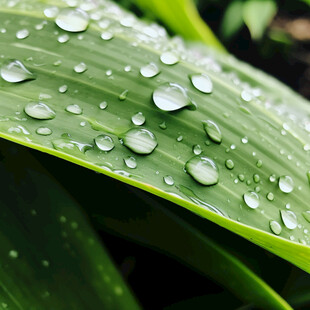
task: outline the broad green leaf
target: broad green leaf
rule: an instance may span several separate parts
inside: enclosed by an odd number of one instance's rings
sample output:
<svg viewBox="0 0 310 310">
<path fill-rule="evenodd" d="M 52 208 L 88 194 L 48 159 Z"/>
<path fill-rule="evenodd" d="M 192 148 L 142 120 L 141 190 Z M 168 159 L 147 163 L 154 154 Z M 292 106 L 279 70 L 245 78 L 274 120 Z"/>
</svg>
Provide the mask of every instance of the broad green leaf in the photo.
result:
<svg viewBox="0 0 310 310">
<path fill-rule="evenodd" d="M 1 140 L 0 146 L 1 194 L 0 238 L 1 242 L 0 269 L 1 282 L 0 289 L 1 309 L 30 309 L 34 310 L 63 309 L 140 309 L 112 262 L 106 250 L 97 237 L 79 206 L 43 168 L 26 152 L 21 148 Z"/>
<path fill-rule="evenodd" d="M 154 0 L 134 0 L 134 2 L 147 12 L 151 12 L 173 31 L 187 39 L 192 40 L 202 41 L 220 51 L 225 53 L 225 48 L 216 37 L 210 28 L 201 18 L 193 0 L 160 0 L 162 1 Z"/>
<path fill-rule="evenodd" d="M 310 272 L 309 223 L 307 219 L 309 208 L 309 122 L 310 108 L 309 103 L 275 80 L 227 56 L 217 55 L 222 67 L 210 53 L 186 48 L 180 39 L 170 40 L 159 26 L 146 24 L 107 1 L 97 8 L 95 4 L 80 4 L 88 12 L 77 13 L 94 18 L 87 25 L 84 18 L 72 27 L 88 26 L 86 32 L 78 33 L 64 31 L 55 24 L 54 19 L 45 17 L 42 11 L 50 5 L 29 1 L 11 8 L 2 0 L 0 14 L 6 28 L 1 34 L 2 68 L 16 68 L 7 59 L 16 59 L 23 62 L 27 69 L 35 75 L 36 79 L 18 83 L 0 81 L 1 128 L 2 137 L 51 154 L 118 179 L 174 202 L 240 235 Z M 145 122 L 141 127 L 132 119 L 139 111 L 145 116 Z M 24 39 L 18 39 L 15 33 L 26 28 L 30 32 Z M 14 71 L 13 78 L 19 77 L 21 73 Z"/>
<path fill-rule="evenodd" d="M 268 26 L 275 14 L 277 10 L 277 3 L 273 0 L 248 0 L 244 3 L 243 10 L 243 18 L 245 23 L 249 29 L 251 36 L 255 41 L 261 39 L 267 26 Z"/>
</svg>

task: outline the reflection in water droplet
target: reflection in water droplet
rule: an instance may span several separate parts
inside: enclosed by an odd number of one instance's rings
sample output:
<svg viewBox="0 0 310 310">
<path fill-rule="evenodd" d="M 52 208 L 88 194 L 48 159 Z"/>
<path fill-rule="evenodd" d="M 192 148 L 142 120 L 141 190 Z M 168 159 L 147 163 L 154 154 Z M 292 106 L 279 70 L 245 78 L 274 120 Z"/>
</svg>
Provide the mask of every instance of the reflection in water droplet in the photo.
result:
<svg viewBox="0 0 310 310">
<path fill-rule="evenodd" d="M 56 112 L 49 107 L 49 106 L 42 102 L 30 102 L 25 106 L 24 110 L 27 115 L 33 118 L 41 120 L 49 120 L 55 118 L 56 114 Z"/>
<path fill-rule="evenodd" d="M 172 176 L 168 175 L 167 175 L 163 177 L 164 182 L 168 185 L 170 186 L 174 185 L 174 180 Z"/>
<path fill-rule="evenodd" d="M 205 120 L 207 121 L 202 121 L 203 125 L 203 127 L 207 135 L 213 142 L 218 143 L 220 144 L 222 141 L 222 134 L 217 124 L 214 122 L 210 120 Z"/>
<path fill-rule="evenodd" d="M 1 67 L 0 72 L 1 76 L 5 81 L 13 83 L 22 82 L 22 81 L 31 80 L 35 79 L 35 75 L 28 70 L 23 64 L 23 63 L 18 60 L 11 59 L 13 60 L 10 60 L 4 61 Z"/>
<path fill-rule="evenodd" d="M 16 32 L 16 38 L 19 39 L 24 39 L 28 37 L 30 33 L 29 32 L 27 29 L 23 29 Z"/>
<path fill-rule="evenodd" d="M 275 234 L 278 235 L 281 233 L 282 229 L 281 225 L 276 221 L 272 220 L 269 222 L 271 231 Z"/>
<path fill-rule="evenodd" d="M 296 216 L 292 211 L 280 210 L 281 217 L 284 224 L 288 229 L 294 229 L 297 227 L 298 221 L 297 223 L 297 218 Z"/>
<path fill-rule="evenodd" d="M 84 11 L 78 8 L 65 8 L 60 11 L 60 12 L 56 18 L 55 22 L 57 26 L 66 31 L 73 32 L 79 32 L 84 31 L 87 29 L 89 22 L 89 18 L 88 14 Z"/>
<path fill-rule="evenodd" d="M 150 131 L 146 129 L 140 128 L 133 128 L 129 130 L 123 135 L 121 142 L 127 147 L 134 152 L 138 154 L 144 154 L 146 155 L 152 153 L 158 144 L 155 135 Z"/>
<path fill-rule="evenodd" d="M 36 129 L 36 133 L 40 135 L 47 136 L 52 134 L 52 130 L 50 128 L 46 127 L 42 127 L 44 126 L 40 127 Z"/>
<path fill-rule="evenodd" d="M 211 93 L 213 89 L 213 84 L 210 78 L 205 74 L 195 74 L 197 75 L 192 75 L 191 74 L 190 79 L 194 87 L 198 90 L 203 93 Z"/>
<path fill-rule="evenodd" d="M 83 62 L 80 63 L 74 66 L 74 71 L 77 73 L 82 73 L 86 71 L 87 69 L 87 65 Z"/>
<path fill-rule="evenodd" d="M 143 77 L 150 78 L 155 76 L 160 73 L 159 69 L 155 63 L 150 63 L 146 65 L 142 67 L 141 66 L 140 72 Z"/>
<path fill-rule="evenodd" d="M 72 114 L 78 115 L 82 114 L 83 110 L 82 109 L 79 105 L 75 104 L 70 104 L 72 105 L 69 105 L 64 109 L 68 112 Z"/>
<path fill-rule="evenodd" d="M 174 83 L 164 83 L 154 90 L 153 95 L 153 100 L 156 106 L 160 109 L 164 111 L 174 111 L 178 110 L 187 106 L 194 108 L 195 106 L 189 97 L 185 88 L 184 88 L 178 84 Z"/>
<path fill-rule="evenodd" d="M 103 151 L 111 151 L 114 147 L 115 146 L 113 140 L 110 136 L 102 134 L 102 135 L 97 136 L 94 140 L 95 143 L 98 148 Z"/>
<path fill-rule="evenodd" d="M 217 166 L 214 161 L 207 157 L 203 156 L 194 156 L 186 162 L 185 166 L 186 172 L 192 176 L 194 180 L 198 182 L 203 185 L 214 185 L 218 183 L 219 179 L 219 171 Z"/>
<path fill-rule="evenodd" d="M 225 165 L 227 169 L 232 170 L 234 167 L 234 163 L 231 159 L 227 159 L 225 162 Z"/>
<path fill-rule="evenodd" d="M 285 193 L 289 193 L 293 191 L 294 187 L 294 183 L 291 177 L 289 176 L 282 176 L 279 178 L 278 185 L 280 190 Z"/>
<path fill-rule="evenodd" d="M 127 156 L 129 157 L 124 158 L 124 161 L 127 167 L 133 169 L 137 167 L 137 163 L 135 158 L 131 156 Z"/>
<path fill-rule="evenodd" d="M 144 124 L 146 119 L 145 118 L 145 117 L 142 112 L 140 112 L 136 113 L 135 115 L 133 115 L 131 119 L 133 123 L 134 124 L 138 126 L 142 125 Z"/>
<path fill-rule="evenodd" d="M 176 64 L 179 60 L 179 58 L 175 53 L 171 52 L 167 51 L 169 52 L 165 52 L 161 54 L 160 58 L 161 62 L 168 65 L 172 65 Z"/>
<path fill-rule="evenodd" d="M 256 192 L 249 191 L 245 193 L 244 192 L 243 197 L 244 201 L 248 207 L 250 207 L 252 209 L 256 209 L 259 205 L 259 197 Z"/>
<path fill-rule="evenodd" d="M 197 144 L 193 146 L 192 150 L 195 155 L 200 155 L 202 153 L 202 149 L 200 145 L 198 144 Z"/>
</svg>

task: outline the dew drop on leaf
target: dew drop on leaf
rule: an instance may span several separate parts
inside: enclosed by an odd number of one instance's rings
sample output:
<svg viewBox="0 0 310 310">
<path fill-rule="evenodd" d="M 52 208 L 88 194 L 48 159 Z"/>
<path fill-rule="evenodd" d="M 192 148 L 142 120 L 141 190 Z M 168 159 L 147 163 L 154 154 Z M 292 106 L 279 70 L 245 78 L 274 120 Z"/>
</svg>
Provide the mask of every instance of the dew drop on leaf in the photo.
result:
<svg viewBox="0 0 310 310">
<path fill-rule="evenodd" d="M 131 119 L 133 124 L 139 126 L 144 124 L 146 119 L 145 118 L 144 114 L 141 112 L 137 112 L 139 113 L 134 114 Z"/>
<path fill-rule="evenodd" d="M 228 158 L 225 162 L 225 165 L 227 169 L 232 170 L 234 168 L 234 164 L 233 160 L 229 159 Z"/>
<path fill-rule="evenodd" d="M 189 97 L 185 88 L 184 88 L 178 84 L 174 83 L 164 83 L 154 90 L 153 95 L 153 100 L 156 106 L 160 109 L 164 111 L 175 111 L 188 106 L 193 107 L 195 106 Z"/>
<path fill-rule="evenodd" d="M 168 175 L 167 175 L 163 177 L 163 179 L 165 183 L 166 184 L 170 186 L 174 185 L 174 180 L 172 176 Z"/>
<path fill-rule="evenodd" d="M 72 105 L 69 105 L 64 109 L 68 112 L 72 114 L 78 115 L 82 114 L 83 110 L 82 109 L 79 105 L 75 104 L 70 104 Z"/>
<path fill-rule="evenodd" d="M 59 87 L 58 91 L 61 93 L 65 93 L 67 91 L 68 87 L 67 85 L 63 85 Z"/>
<path fill-rule="evenodd" d="M 111 151 L 114 147 L 115 146 L 113 140 L 110 136 L 102 134 L 102 135 L 97 136 L 94 140 L 95 143 L 98 148 L 103 151 Z"/>
<path fill-rule="evenodd" d="M 150 131 L 146 129 L 142 128 L 132 128 L 127 131 L 123 136 L 121 140 L 122 143 L 128 148 L 134 152 L 138 154 L 142 154 L 146 155 L 152 153 L 158 144 L 155 135 Z"/>
<path fill-rule="evenodd" d="M 74 71 L 77 73 L 82 73 L 86 71 L 87 69 L 87 65 L 83 62 L 80 63 L 74 66 Z"/>
<path fill-rule="evenodd" d="M 30 33 L 29 32 L 27 29 L 22 29 L 16 32 L 16 38 L 19 39 L 24 39 L 28 37 Z"/>
<path fill-rule="evenodd" d="M 167 65 L 172 65 L 176 64 L 179 60 L 179 58 L 175 53 L 167 51 L 168 52 L 163 52 L 160 57 L 161 62 Z"/>
<path fill-rule="evenodd" d="M 216 123 L 210 120 L 205 120 L 207 121 L 202 121 L 203 125 L 203 127 L 208 137 L 214 142 L 220 144 L 222 141 L 222 135 L 221 131 Z"/>
<path fill-rule="evenodd" d="M 252 209 L 256 209 L 259 205 L 259 197 L 256 192 L 251 191 L 247 191 L 247 192 L 243 194 L 243 198 L 246 205 Z"/>
<path fill-rule="evenodd" d="M 155 76 L 160 73 L 159 69 L 155 63 L 150 63 L 140 68 L 140 73 L 143 77 L 150 78 Z"/>
<path fill-rule="evenodd" d="M 219 179 L 219 171 L 217 166 L 213 160 L 207 157 L 203 156 L 196 155 L 187 161 L 185 165 L 185 169 L 188 174 L 192 176 L 192 178 L 198 182 L 203 185 L 214 185 L 218 183 Z"/>
<path fill-rule="evenodd" d="M 266 197 L 269 201 L 273 201 L 274 199 L 274 194 L 272 192 L 268 192 L 266 196 Z"/>
<path fill-rule="evenodd" d="M 198 144 L 197 144 L 193 146 L 192 150 L 195 155 L 200 155 L 202 153 L 202 149 L 200 145 Z"/>
<path fill-rule="evenodd" d="M 35 119 L 44 120 L 49 120 L 55 118 L 56 114 L 56 112 L 43 102 L 30 102 L 25 106 L 24 110 L 27 115 Z"/>
<path fill-rule="evenodd" d="M 10 250 L 9 253 L 9 257 L 13 259 L 15 259 L 19 257 L 19 253 L 15 250 Z"/>
<path fill-rule="evenodd" d="M 60 43 L 64 43 L 68 42 L 70 38 L 68 34 L 65 34 L 58 36 L 57 41 Z"/>
<path fill-rule="evenodd" d="M 55 6 L 51 6 L 53 7 L 48 7 L 45 9 L 44 10 L 44 15 L 49 18 L 54 18 L 58 15 L 59 11 L 59 8 Z"/>
<path fill-rule="evenodd" d="M 198 90 L 203 93 L 211 93 L 213 89 L 213 84 L 210 78 L 205 74 L 196 74 L 190 76 L 190 79 L 194 87 Z"/>
<path fill-rule="evenodd" d="M 269 223 L 271 231 L 275 234 L 278 235 L 281 233 L 282 229 L 281 225 L 276 221 L 275 220 L 271 220 Z"/>
<path fill-rule="evenodd" d="M 165 121 L 163 121 L 163 122 L 159 124 L 159 128 L 161 128 L 163 130 L 167 129 L 167 126 Z"/>
<path fill-rule="evenodd" d="M 107 41 L 111 40 L 114 36 L 114 35 L 113 33 L 109 31 L 104 31 L 106 32 L 102 32 L 100 37 L 102 38 L 100 39 Z"/>
<path fill-rule="evenodd" d="M 36 129 L 36 133 L 43 136 L 47 136 L 52 134 L 52 130 L 50 128 L 42 126 L 43 127 L 40 127 Z"/>
<path fill-rule="evenodd" d="M 35 75 L 28 70 L 23 64 L 21 61 L 12 59 L 13 60 L 8 60 L 4 62 L 1 66 L 0 72 L 1 76 L 5 81 L 13 83 L 22 82 L 22 81 L 31 80 L 35 79 Z"/>
<path fill-rule="evenodd" d="M 104 101 L 100 103 L 99 106 L 100 109 L 103 110 L 107 108 L 108 104 L 106 101 Z"/>
<path fill-rule="evenodd" d="M 137 167 L 137 163 L 135 158 L 131 156 L 127 156 L 129 157 L 124 158 L 124 161 L 127 167 L 133 169 Z"/>
<path fill-rule="evenodd" d="M 288 193 L 292 192 L 294 188 L 294 184 L 293 179 L 289 176 L 280 176 L 278 183 L 279 189 L 284 193 Z"/>
<path fill-rule="evenodd" d="M 260 176 L 258 174 L 254 174 L 253 176 L 253 180 L 256 184 L 257 183 L 260 181 Z"/>
<path fill-rule="evenodd" d="M 118 97 L 120 101 L 124 101 L 128 98 L 127 97 L 129 91 L 128 90 L 124 90 L 119 96 L 120 97 Z"/>
<path fill-rule="evenodd" d="M 79 32 L 84 31 L 87 29 L 89 22 L 89 18 L 88 14 L 84 11 L 78 8 L 65 8 L 60 11 L 55 20 L 55 22 L 57 26 L 66 31 L 71 32 Z"/>
<path fill-rule="evenodd" d="M 281 217 L 284 224 L 288 229 L 294 229 L 297 227 L 297 223 L 298 224 L 296 215 L 292 211 L 280 210 Z"/>
</svg>

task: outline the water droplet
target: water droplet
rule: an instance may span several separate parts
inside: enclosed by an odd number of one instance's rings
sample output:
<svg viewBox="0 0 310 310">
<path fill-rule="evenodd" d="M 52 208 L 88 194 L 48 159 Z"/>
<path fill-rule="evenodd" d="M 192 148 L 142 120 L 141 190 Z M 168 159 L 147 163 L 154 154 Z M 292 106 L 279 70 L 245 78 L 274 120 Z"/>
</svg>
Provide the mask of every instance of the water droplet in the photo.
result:
<svg viewBox="0 0 310 310">
<path fill-rule="evenodd" d="M 259 168 L 261 168 L 263 164 L 263 161 L 262 160 L 258 160 L 256 163 L 256 166 Z"/>
<path fill-rule="evenodd" d="M 50 264 L 49 261 L 45 260 L 43 260 L 41 261 L 42 265 L 43 266 L 47 268 L 48 268 Z"/>
<path fill-rule="evenodd" d="M 114 147 L 115 146 L 113 140 L 110 136 L 102 134 L 102 135 L 97 136 L 94 140 L 95 143 L 98 148 L 103 151 L 111 151 Z"/>
<path fill-rule="evenodd" d="M 176 64 L 179 60 L 179 58 L 175 53 L 171 52 L 167 51 L 169 52 L 165 52 L 161 54 L 160 58 L 161 62 L 168 65 L 172 65 Z"/>
<path fill-rule="evenodd" d="M 163 121 L 163 122 L 159 124 L 159 127 L 163 130 L 167 129 L 167 126 L 165 121 Z"/>
<path fill-rule="evenodd" d="M 269 201 L 273 201 L 274 199 L 274 194 L 272 192 L 268 192 L 270 193 L 267 193 L 266 197 Z"/>
<path fill-rule="evenodd" d="M 183 140 L 183 136 L 181 135 L 176 138 L 177 142 L 181 142 Z"/>
<path fill-rule="evenodd" d="M 16 38 L 19 39 L 24 39 L 28 37 L 30 33 L 29 32 L 27 29 L 23 29 L 16 32 Z"/>
<path fill-rule="evenodd" d="M 77 73 L 82 73 L 86 71 L 87 69 L 87 65 L 83 62 L 80 63 L 75 66 L 74 67 L 74 71 Z"/>
<path fill-rule="evenodd" d="M 200 145 L 198 144 L 197 144 L 193 146 L 192 150 L 195 155 L 200 155 L 202 153 L 202 149 Z"/>
<path fill-rule="evenodd" d="M 9 257 L 13 259 L 15 259 L 19 257 L 19 253 L 15 250 L 10 250 L 9 253 Z"/>
<path fill-rule="evenodd" d="M 127 96 L 129 91 L 128 90 L 124 90 L 119 96 L 120 97 L 118 97 L 120 101 L 123 101 L 127 99 Z"/>
<path fill-rule="evenodd" d="M 85 121 L 81 121 L 80 124 L 81 127 L 85 127 L 86 126 L 86 122 Z"/>
<path fill-rule="evenodd" d="M 285 193 L 289 193 L 293 191 L 294 187 L 294 183 L 292 178 L 289 176 L 282 176 L 279 178 L 278 185 L 280 190 Z"/>
<path fill-rule="evenodd" d="M 219 171 L 217 166 L 213 160 L 207 157 L 203 156 L 194 156 L 186 162 L 185 166 L 186 172 L 192 176 L 196 181 L 203 185 L 213 185 L 218 183 L 219 179 Z"/>
<path fill-rule="evenodd" d="M 174 185 L 174 180 L 172 176 L 168 175 L 167 175 L 163 177 L 164 182 L 168 185 L 170 186 Z"/>
<path fill-rule="evenodd" d="M 59 11 L 58 7 L 54 6 L 50 7 L 49 7 L 45 9 L 44 10 L 44 15 L 49 18 L 54 18 L 58 15 Z"/>
<path fill-rule="evenodd" d="M 131 119 L 133 123 L 134 124 L 138 126 L 142 125 L 144 124 L 146 119 L 145 118 L 145 117 L 142 112 L 140 112 L 136 113 L 135 115 L 133 115 Z"/>
<path fill-rule="evenodd" d="M 127 147 L 134 152 L 138 154 L 149 154 L 153 152 L 157 145 L 157 140 L 154 134 L 150 131 L 146 129 L 140 128 L 133 128 L 129 130 L 123 135 L 121 142 Z"/>
<path fill-rule="evenodd" d="M 213 84 L 210 78 L 205 74 L 195 74 L 197 75 L 192 75 L 191 74 L 190 79 L 194 87 L 198 90 L 203 93 L 211 93 L 213 89 Z"/>
<path fill-rule="evenodd" d="M 132 68 L 131 67 L 130 65 L 126 65 L 124 68 L 125 73 L 126 72 L 130 72 Z"/>
<path fill-rule="evenodd" d="M 276 177 L 273 173 L 271 176 L 270 174 L 269 181 L 273 183 L 274 182 L 276 181 Z"/>
<path fill-rule="evenodd" d="M 249 191 L 245 193 L 244 192 L 243 197 L 244 201 L 248 207 L 250 207 L 252 209 L 256 209 L 259 205 L 259 197 L 256 192 Z"/>
<path fill-rule="evenodd" d="M 245 179 L 245 176 L 243 174 L 239 174 L 238 177 L 238 178 L 242 183 Z"/>
<path fill-rule="evenodd" d="M 227 159 L 225 162 L 225 165 L 227 169 L 232 170 L 234 167 L 234 163 L 231 159 Z"/>
<path fill-rule="evenodd" d="M 27 115 L 33 118 L 43 120 L 49 120 L 55 118 L 56 114 L 56 112 L 49 107 L 49 106 L 42 102 L 30 102 L 25 106 L 24 110 Z"/>
<path fill-rule="evenodd" d="M 40 135 L 47 136 L 52 134 L 52 130 L 50 128 L 46 127 L 42 127 L 44 126 L 40 127 L 36 129 L 36 133 Z"/>
<path fill-rule="evenodd" d="M 281 217 L 284 224 L 288 229 L 294 229 L 297 227 L 298 221 L 297 223 L 297 218 L 296 216 L 292 211 L 280 210 Z"/>
<path fill-rule="evenodd" d="M 102 32 L 101 35 L 101 39 L 105 40 L 106 41 L 111 40 L 114 36 L 114 34 L 113 33 L 109 31 L 104 31 L 106 32 Z"/>
<path fill-rule="evenodd" d="M 66 138 L 63 134 L 64 138 L 58 139 L 56 139 L 52 141 L 53 147 L 57 150 L 59 150 L 75 155 L 75 154 L 80 155 L 81 151 L 83 153 L 92 148 L 92 145 L 84 143 L 79 142 L 71 139 L 68 137 Z"/>
<path fill-rule="evenodd" d="M 75 104 L 70 104 L 72 105 L 69 105 L 64 109 L 68 112 L 73 114 L 78 115 L 82 114 L 83 110 L 82 109 L 79 105 Z"/>
<path fill-rule="evenodd" d="M 57 39 L 58 42 L 60 43 L 64 43 L 68 42 L 70 38 L 68 34 L 62 34 L 64 35 L 60 35 Z"/>
<path fill-rule="evenodd" d="M 1 67 L 0 72 L 1 76 L 5 81 L 13 83 L 22 82 L 22 81 L 31 80 L 35 79 L 35 75 L 28 70 L 23 64 L 23 63 L 18 60 L 17 60 L 11 59 L 13 60 L 8 60 L 3 63 Z"/>
<path fill-rule="evenodd" d="M 302 214 L 305 219 L 310 223 L 310 211 L 304 211 Z"/>
<path fill-rule="evenodd" d="M 253 95 L 248 91 L 247 90 L 243 90 L 241 93 L 241 97 L 244 101 L 248 102 L 252 100 L 253 99 Z"/>
<path fill-rule="evenodd" d="M 257 183 L 260 181 L 260 176 L 258 174 L 254 174 L 253 177 L 254 182 Z"/>
<path fill-rule="evenodd" d="M 137 163 L 135 158 L 131 156 L 129 156 L 125 158 L 124 161 L 127 167 L 133 169 L 137 167 Z"/>
<path fill-rule="evenodd" d="M 84 31 L 87 29 L 89 22 L 89 18 L 88 14 L 84 11 L 78 8 L 65 8 L 60 11 L 60 12 L 56 18 L 55 22 L 57 26 L 66 31 L 73 32 L 79 32 Z"/>
<path fill-rule="evenodd" d="M 241 140 L 242 143 L 244 144 L 248 143 L 248 138 L 247 137 L 243 137 Z"/>
<path fill-rule="evenodd" d="M 220 144 L 222 141 L 222 134 L 217 124 L 214 122 L 210 120 L 205 120 L 207 121 L 202 121 L 204 129 L 207 135 L 213 142 L 218 143 Z"/>
<path fill-rule="evenodd" d="M 63 63 L 62 62 L 61 60 L 57 60 L 52 64 L 55 66 L 59 66 Z"/>
<path fill-rule="evenodd" d="M 153 95 L 153 100 L 156 106 L 160 109 L 164 111 L 175 111 L 188 106 L 193 108 L 194 104 L 189 97 L 185 88 L 184 88 L 178 84 L 174 83 L 164 83 L 154 90 Z"/>
<path fill-rule="evenodd" d="M 68 87 L 67 85 L 63 85 L 59 87 L 58 91 L 61 93 L 65 93 L 67 91 Z"/>
<path fill-rule="evenodd" d="M 272 220 L 269 223 L 271 231 L 275 234 L 278 235 L 281 233 L 282 229 L 281 225 L 276 221 Z"/>
<path fill-rule="evenodd" d="M 140 68 L 140 73 L 143 77 L 150 78 L 155 76 L 161 72 L 155 63 L 150 63 Z"/>
</svg>

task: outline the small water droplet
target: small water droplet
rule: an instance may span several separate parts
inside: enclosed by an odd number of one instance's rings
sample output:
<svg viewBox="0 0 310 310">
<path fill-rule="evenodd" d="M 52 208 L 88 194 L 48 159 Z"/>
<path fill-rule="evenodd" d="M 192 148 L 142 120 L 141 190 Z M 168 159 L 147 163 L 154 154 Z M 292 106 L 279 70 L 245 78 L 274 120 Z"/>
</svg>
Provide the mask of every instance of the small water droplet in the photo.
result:
<svg viewBox="0 0 310 310">
<path fill-rule="evenodd" d="M 125 158 L 124 161 L 127 167 L 133 169 L 137 167 L 137 163 L 135 158 L 131 156 L 129 156 Z"/>
<path fill-rule="evenodd" d="M 29 32 L 27 29 L 23 29 L 16 32 L 16 38 L 19 39 L 24 39 L 28 37 L 30 33 Z"/>
<path fill-rule="evenodd" d="M 241 140 L 242 143 L 244 144 L 248 143 L 248 138 L 247 137 L 243 137 Z"/>
<path fill-rule="evenodd" d="M 146 119 L 145 118 L 145 117 L 142 112 L 140 112 L 136 113 L 135 115 L 133 115 L 131 119 L 133 124 L 137 125 L 138 126 L 142 125 L 144 124 Z"/>
<path fill-rule="evenodd" d="M 234 163 L 231 159 L 227 159 L 225 162 L 225 165 L 227 169 L 232 170 L 234 167 Z"/>
<path fill-rule="evenodd" d="M 41 261 L 42 265 L 43 266 L 47 268 L 48 268 L 50 264 L 49 261 L 45 260 L 43 260 Z"/>
<path fill-rule="evenodd" d="M 244 201 L 248 207 L 250 207 L 252 209 L 256 209 L 259 205 L 259 197 L 257 193 L 252 191 L 249 191 L 245 193 L 244 192 L 243 197 Z"/>
<path fill-rule="evenodd" d="M 102 135 L 97 136 L 94 140 L 95 143 L 98 148 L 103 151 L 111 151 L 114 147 L 115 146 L 113 140 L 110 136 L 102 134 Z"/>
<path fill-rule="evenodd" d="M 104 101 L 100 103 L 99 106 L 100 109 L 103 110 L 107 108 L 108 104 L 106 101 Z"/>
<path fill-rule="evenodd" d="M 54 18 L 58 15 L 59 11 L 58 7 L 54 6 L 50 7 L 49 7 L 45 9 L 44 10 L 44 15 L 49 18 Z"/>
<path fill-rule="evenodd" d="M 119 98 L 120 101 L 123 101 L 127 99 L 127 96 L 129 91 L 127 89 L 125 90 L 120 94 L 118 98 Z"/>
<path fill-rule="evenodd" d="M 140 73 L 143 77 L 150 78 L 155 76 L 159 74 L 161 72 L 155 63 L 150 63 L 140 68 Z"/>
<path fill-rule="evenodd" d="M 194 108 L 195 106 L 189 97 L 185 88 L 184 88 L 178 84 L 174 83 L 164 83 L 154 90 L 153 95 L 153 100 L 156 106 L 160 109 L 164 111 L 175 111 L 188 106 L 189 107 Z"/>
<path fill-rule="evenodd" d="M 126 65 L 124 68 L 125 73 L 126 72 L 130 72 L 132 69 L 130 65 Z"/>
<path fill-rule="evenodd" d="M 247 90 L 243 90 L 241 93 L 241 97 L 244 101 L 249 102 L 253 99 L 253 95 L 248 91 Z"/>
<path fill-rule="evenodd" d="M 203 93 L 211 93 L 213 89 L 213 84 L 210 78 L 205 74 L 194 74 L 196 75 L 192 75 L 189 77 L 194 87 L 198 90 Z"/>
<path fill-rule="evenodd" d="M 280 211 L 281 217 L 284 224 L 288 229 L 294 229 L 296 228 L 298 224 L 296 215 L 291 211 L 281 210 Z"/>
<path fill-rule="evenodd" d="M 68 112 L 72 114 L 78 115 L 82 114 L 83 110 L 82 109 L 79 105 L 75 104 L 70 104 L 72 105 L 69 105 L 64 109 Z"/>
<path fill-rule="evenodd" d="M 302 214 L 305 219 L 310 223 L 310 211 L 304 211 Z"/>
<path fill-rule="evenodd" d="M 275 174 L 272 174 L 271 176 L 270 174 L 269 181 L 273 183 L 274 182 L 276 181 L 276 177 Z"/>
<path fill-rule="evenodd" d="M 64 93 L 68 90 L 68 86 L 67 85 L 64 85 L 60 86 L 58 90 L 60 93 Z"/>
<path fill-rule="evenodd" d="M 219 171 L 217 166 L 213 160 L 207 157 L 203 156 L 194 156 L 186 162 L 185 167 L 186 172 L 192 176 L 194 180 L 198 182 L 203 185 L 214 185 L 218 183 L 219 179 Z"/>
<path fill-rule="evenodd" d="M 167 175 L 163 177 L 164 182 L 168 185 L 170 186 L 174 185 L 174 180 L 172 176 L 168 175 Z"/>
<path fill-rule="evenodd" d="M 254 174 L 253 177 L 254 182 L 257 183 L 260 181 L 260 176 L 258 174 Z"/>
<path fill-rule="evenodd" d="M 238 178 L 242 183 L 245 179 L 245 176 L 243 174 L 239 174 L 238 177 Z"/>
<path fill-rule="evenodd" d="M 193 146 L 192 150 L 195 155 L 200 155 L 202 153 L 202 149 L 200 145 L 198 144 L 197 144 Z"/>
<path fill-rule="evenodd" d="M 258 160 L 256 163 L 256 166 L 259 168 L 261 168 L 263 164 L 263 161 L 262 160 Z"/>
<path fill-rule="evenodd" d="M 150 131 L 146 129 L 140 128 L 132 128 L 127 131 L 123 136 L 121 140 L 122 143 L 127 147 L 134 152 L 138 154 L 142 154 L 146 155 L 152 153 L 158 144 L 155 135 Z"/>
<path fill-rule="evenodd" d="M 86 126 L 86 122 L 85 121 L 81 121 L 80 124 L 81 127 L 85 127 Z"/>
<path fill-rule="evenodd" d="M 65 34 L 58 36 L 57 41 L 60 43 L 64 43 L 68 42 L 70 38 L 68 34 Z"/>
<path fill-rule="evenodd" d="M 217 124 L 214 122 L 210 120 L 205 120 L 207 121 L 202 121 L 203 125 L 203 127 L 208 137 L 214 142 L 220 144 L 222 141 L 222 134 Z"/>
<path fill-rule="evenodd" d="M 87 65 L 83 62 L 80 63 L 74 66 L 74 71 L 77 73 L 82 73 L 86 71 L 87 69 Z"/>
<path fill-rule="evenodd" d="M 294 183 L 292 178 L 289 176 L 282 176 L 279 178 L 278 185 L 280 190 L 285 193 L 289 193 L 293 191 L 294 187 Z"/>
<path fill-rule="evenodd" d="M 15 259 L 19 257 L 19 253 L 15 250 L 10 250 L 9 253 L 9 257 L 13 259 Z"/>
<path fill-rule="evenodd" d="M 59 66 L 63 63 L 62 62 L 61 60 L 57 60 L 52 64 L 55 66 Z"/>
<path fill-rule="evenodd" d="M 176 64 L 179 60 L 179 58 L 175 53 L 171 52 L 167 51 L 169 52 L 165 52 L 161 54 L 160 58 L 161 62 L 167 65 L 172 65 Z"/>
<path fill-rule="evenodd" d="M 269 223 L 271 231 L 275 234 L 278 235 L 281 233 L 282 229 L 281 225 L 276 221 L 275 220 L 271 220 Z"/>
<path fill-rule="evenodd" d="M 183 140 L 183 136 L 181 135 L 180 135 L 176 138 L 177 142 L 181 142 Z"/>
<path fill-rule="evenodd" d="M 270 193 L 267 193 L 266 197 L 269 201 L 273 201 L 274 199 L 274 194 L 272 192 L 268 192 Z"/>
<path fill-rule="evenodd" d="M 106 32 L 102 32 L 101 35 L 101 39 L 106 40 L 104 41 L 108 41 L 111 40 L 114 36 L 114 34 L 113 33 L 109 31 L 104 31 Z"/>
<path fill-rule="evenodd" d="M 12 59 L 10 60 L 4 61 L 1 67 L 0 72 L 1 76 L 5 81 L 13 83 L 22 82 L 22 81 L 31 80 L 35 79 L 35 75 L 28 70 L 19 60 Z"/>
<path fill-rule="evenodd" d="M 36 133 L 43 136 L 47 136 L 52 134 L 52 130 L 50 128 L 46 127 L 42 127 L 44 126 L 40 127 L 36 129 Z"/>
<path fill-rule="evenodd" d="M 30 102 L 25 106 L 24 110 L 27 115 L 33 118 L 41 120 L 49 120 L 55 118 L 56 114 L 56 112 L 49 107 L 49 106 L 42 102 Z"/>
<path fill-rule="evenodd" d="M 59 13 L 54 22 L 58 25 L 57 26 L 66 31 L 73 32 L 79 32 L 84 31 L 87 29 L 89 22 L 89 18 L 88 14 L 84 11 L 78 8 L 63 8 Z"/>
</svg>

